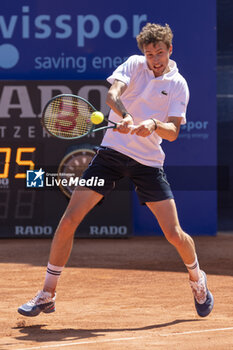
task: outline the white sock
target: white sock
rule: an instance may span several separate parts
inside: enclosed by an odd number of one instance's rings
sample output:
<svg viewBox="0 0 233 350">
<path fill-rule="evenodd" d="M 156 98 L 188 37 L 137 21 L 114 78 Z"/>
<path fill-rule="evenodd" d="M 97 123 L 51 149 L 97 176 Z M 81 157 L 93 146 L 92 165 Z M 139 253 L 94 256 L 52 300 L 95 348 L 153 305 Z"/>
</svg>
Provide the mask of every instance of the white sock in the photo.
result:
<svg viewBox="0 0 233 350">
<path fill-rule="evenodd" d="M 53 265 L 49 263 L 48 262 L 46 275 L 45 279 L 44 288 L 48 287 L 47 288 L 55 290 L 57 285 L 58 280 L 64 267 L 56 266 Z"/>
<path fill-rule="evenodd" d="M 194 281 L 198 281 L 200 278 L 200 270 L 198 261 L 196 253 L 195 255 L 195 261 L 191 264 L 185 264 L 185 265 L 187 268 L 190 275 Z"/>
</svg>

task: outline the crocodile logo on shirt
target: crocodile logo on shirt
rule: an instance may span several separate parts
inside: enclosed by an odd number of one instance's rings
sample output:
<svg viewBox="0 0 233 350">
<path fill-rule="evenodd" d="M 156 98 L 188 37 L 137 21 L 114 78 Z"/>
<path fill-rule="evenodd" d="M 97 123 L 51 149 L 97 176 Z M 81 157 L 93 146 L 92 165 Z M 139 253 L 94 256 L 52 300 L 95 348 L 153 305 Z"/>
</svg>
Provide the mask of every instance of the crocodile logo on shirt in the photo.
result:
<svg viewBox="0 0 233 350">
<path fill-rule="evenodd" d="M 164 90 L 161 91 L 162 94 L 167 96 L 168 94 L 169 93 Z"/>
</svg>

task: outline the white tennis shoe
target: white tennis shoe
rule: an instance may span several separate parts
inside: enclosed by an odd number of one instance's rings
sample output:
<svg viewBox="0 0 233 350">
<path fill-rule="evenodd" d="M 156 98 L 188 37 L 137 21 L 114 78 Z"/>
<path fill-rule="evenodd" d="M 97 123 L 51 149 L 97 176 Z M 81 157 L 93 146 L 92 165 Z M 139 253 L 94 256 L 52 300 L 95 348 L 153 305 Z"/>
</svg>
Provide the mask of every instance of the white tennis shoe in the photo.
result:
<svg viewBox="0 0 233 350">
<path fill-rule="evenodd" d="M 202 275 L 202 277 L 196 282 L 189 280 L 190 284 L 194 297 L 195 304 L 196 310 L 199 316 L 204 317 L 208 316 L 211 311 L 212 311 L 214 304 L 214 299 L 212 293 L 208 290 L 207 285 L 207 280 L 206 275 L 204 271 L 201 271 Z"/>
<path fill-rule="evenodd" d="M 47 313 L 51 313 L 55 311 L 55 305 L 56 293 L 53 298 L 50 292 L 39 291 L 35 297 L 33 299 L 22 305 L 18 308 L 18 312 L 24 316 L 33 317 L 38 315 L 42 312 Z"/>
</svg>

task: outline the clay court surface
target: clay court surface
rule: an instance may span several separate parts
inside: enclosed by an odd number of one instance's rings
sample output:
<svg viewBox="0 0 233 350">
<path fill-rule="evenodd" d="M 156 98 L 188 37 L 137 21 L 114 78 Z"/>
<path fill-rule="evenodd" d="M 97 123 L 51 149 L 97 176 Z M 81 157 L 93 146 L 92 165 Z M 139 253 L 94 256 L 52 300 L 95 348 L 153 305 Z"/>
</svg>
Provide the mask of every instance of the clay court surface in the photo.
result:
<svg viewBox="0 0 233 350">
<path fill-rule="evenodd" d="M 198 349 L 228 350 L 233 348 L 233 234 L 220 234 L 215 237 L 196 237 L 195 240 L 201 266 L 207 273 L 209 287 L 215 296 L 215 307 L 210 316 L 204 319 L 196 315 L 187 273 L 176 251 L 161 237 L 93 240 L 87 239 L 76 239 L 70 260 L 62 275 L 57 291 L 56 312 L 49 315 L 41 314 L 34 318 L 27 318 L 17 314 L 17 307 L 33 297 L 43 282 L 51 240 L 28 239 L 22 240 L 0 240 L 0 268 L 1 304 L 0 323 L 0 349 L 9 350 L 63 349 L 124 350 L 163 349 L 167 350 Z"/>
</svg>

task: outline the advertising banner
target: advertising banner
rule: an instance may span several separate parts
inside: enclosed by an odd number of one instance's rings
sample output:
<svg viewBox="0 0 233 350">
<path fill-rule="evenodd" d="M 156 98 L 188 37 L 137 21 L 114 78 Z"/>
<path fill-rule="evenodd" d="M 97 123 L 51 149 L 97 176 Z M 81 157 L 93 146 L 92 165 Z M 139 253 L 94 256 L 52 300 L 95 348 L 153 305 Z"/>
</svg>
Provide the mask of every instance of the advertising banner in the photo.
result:
<svg viewBox="0 0 233 350">
<path fill-rule="evenodd" d="M 41 135 L 42 130 L 34 126 L 40 123 L 41 108 L 53 96 L 59 93 L 76 93 L 85 98 L 97 101 L 97 108 L 107 115 L 108 111 L 104 98 L 108 87 L 105 81 L 115 68 L 133 54 L 141 54 L 136 44 L 136 36 L 147 22 L 169 24 L 174 34 L 172 59 L 176 61 L 179 71 L 187 80 L 190 92 L 190 100 L 187 113 L 187 124 L 182 126 L 179 138 L 174 142 L 163 141 L 162 145 L 166 154 L 165 169 L 174 192 L 182 226 L 191 234 L 215 234 L 217 227 L 216 174 L 216 45 L 216 3 L 211 0 L 200 0 L 192 1 L 182 0 L 161 2 L 148 0 L 141 2 L 127 3 L 121 0 L 116 3 L 104 0 L 98 3 L 90 0 L 81 3 L 73 0 L 32 1 L 21 0 L 4 2 L 1 6 L 0 19 L 0 72 L 1 82 L 0 105 L 0 147 L 8 149 L 1 153 L 1 174 L 5 174 L 7 159 L 12 170 L 12 161 L 18 160 L 22 166 L 23 147 L 36 148 L 38 152 L 55 161 L 51 165 L 59 163 L 66 151 L 67 144 L 59 143 L 59 154 L 54 143 L 50 148 L 50 139 Z M 161 234 L 155 220 L 146 208 L 140 206 L 136 197 L 132 195 L 129 205 L 132 209 L 133 233 L 137 235 Z M 85 143 L 94 143 L 91 136 Z M 0 179 L 3 188 L 7 179 Z M 8 197 L 4 197 L 2 201 L 7 204 Z M 54 216 L 57 223 L 57 212 Z M 96 87 L 89 90 L 89 86 Z M 112 217 L 116 216 L 113 210 Z"/>
</svg>

